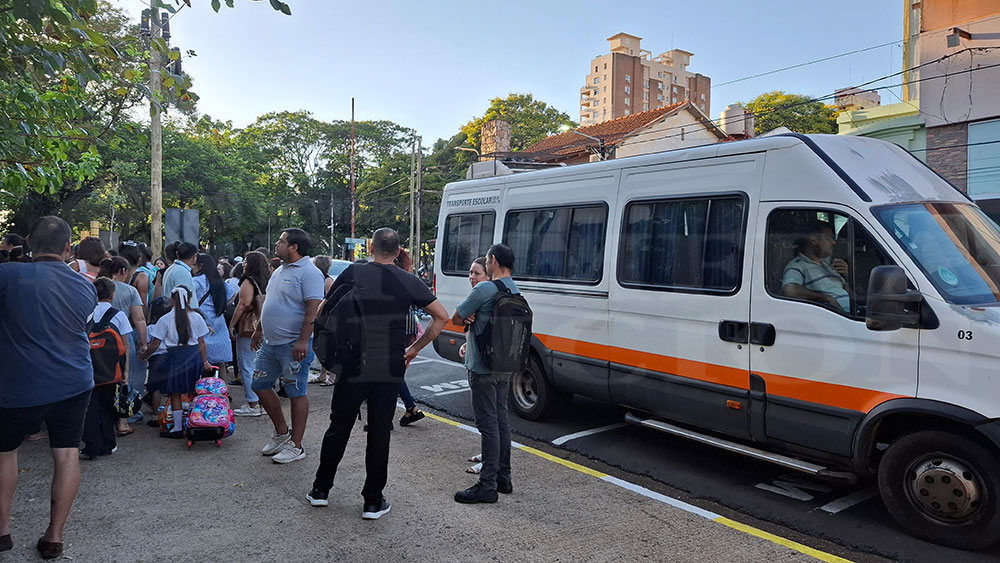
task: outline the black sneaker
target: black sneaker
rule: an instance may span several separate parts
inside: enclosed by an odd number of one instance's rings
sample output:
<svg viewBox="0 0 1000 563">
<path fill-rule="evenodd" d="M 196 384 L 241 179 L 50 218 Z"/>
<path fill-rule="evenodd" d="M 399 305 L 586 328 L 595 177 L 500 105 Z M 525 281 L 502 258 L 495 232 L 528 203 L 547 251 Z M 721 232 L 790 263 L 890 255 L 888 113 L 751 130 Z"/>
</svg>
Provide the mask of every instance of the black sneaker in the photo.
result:
<svg viewBox="0 0 1000 563">
<path fill-rule="evenodd" d="M 373 503 L 365 502 L 363 509 L 362 518 L 368 520 L 374 520 L 378 519 L 383 515 L 389 512 L 391 507 L 388 501 L 383 497 L 380 502 Z"/>
<path fill-rule="evenodd" d="M 503 494 L 510 494 L 513 492 L 512 481 L 497 479 L 497 492 Z"/>
<path fill-rule="evenodd" d="M 325 507 L 329 505 L 328 496 L 328 491 L 323 491 L 313 488 L 306 496 L 306 498 L 312 507 Z"/>
<path fill-rule="evenodd" d="M 160 432 L 159 436 L 162 438 L 175 439 L 184 439 L 184 430 L 178 430 L 174 431 L 172 430 L 166 430 Z"/>
<path fill-rule="evenodd" d="M 456 492 L 454 496 L 455 501 L 466 504 L 485 503 L 495 503 L 498 499 L 498 495 L 496 490 L 488 490 L 479 483 L 465 490 Z"/>
<path fill-rule="evenodd" d="M 0 537 L 0 552 L 5 551 L 11 550 L 13 547 L 13 542 L 10 534 L 9 533 Z"/>
</svg>

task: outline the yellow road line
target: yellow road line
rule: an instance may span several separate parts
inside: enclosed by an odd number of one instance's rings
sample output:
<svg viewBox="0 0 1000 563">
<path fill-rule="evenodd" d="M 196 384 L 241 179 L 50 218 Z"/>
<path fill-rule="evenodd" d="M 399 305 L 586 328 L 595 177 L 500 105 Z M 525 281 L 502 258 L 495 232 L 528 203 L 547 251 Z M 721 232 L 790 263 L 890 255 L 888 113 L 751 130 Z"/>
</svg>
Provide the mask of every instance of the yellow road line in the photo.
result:
<svg viewBox="0 0 1000 563">
<path fill-rule="evenodd" d="M 762 530 L 701 509 L 665 495 L 650 491 L 644 495 L 655 500 L 658 495 L 664 497 L 669 501 L 659 500 L 658 501 L 703 517 L 710 521 L 753 536 L 788 548 L 827 563 L 852 563 L 851 561 L 807 546 Z M 610 476 L 594 469 L 566 460 L 540 450 L 526 446 L 520 445 L 518 449 L 576 471 L 595 477 L 619 487 L 633 492 L 645 488 Z M 476 430 L 468 425 L 425 411 L 426 416 L 449 425 L 474 432 Z M 620 480 L 623 484 L 615 483 Z"/>
<path fill-rule="evenodd" d="M 719 517 L 713 521 L 731 528 L 748 534 L 789 548 L 828 563 L 851 563 L 849 560 L 824 552 L 809 547 L 804 545 L 739 522 L 723 517 Z"/>
</svg>

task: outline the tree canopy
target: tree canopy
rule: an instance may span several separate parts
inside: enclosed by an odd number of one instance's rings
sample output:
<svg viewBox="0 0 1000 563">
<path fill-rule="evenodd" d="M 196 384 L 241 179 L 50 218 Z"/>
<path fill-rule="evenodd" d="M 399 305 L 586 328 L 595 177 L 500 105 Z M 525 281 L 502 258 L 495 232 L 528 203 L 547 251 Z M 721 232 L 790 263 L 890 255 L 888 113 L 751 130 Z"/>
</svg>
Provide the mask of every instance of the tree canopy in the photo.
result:
<svg viewBox="0 0 1000 563">
<path fill-rule="evenodd" d="M 511 151 L 519 151 L 557 132 L 560 126 L 566 125 L 572 127 L 578 126 L 566 113 L 552 107 L 528 94 L 511 93 L 505 98 L 495 98 L 490 101 L 490 105 L 483 115 L 469 122 L 461 128 L 469 143 L 477 149 L 480 145 L 480 130 L 483 123 L 496 119 L 505 120 L 511 124 Z"/>
<path fill-rule="evenodd" d="M 759 135 L 783 126 L 796 133 L 822 133 L 837 134 L 836 116 L 838 112 L 836 107 L 826 105 L 818 101 L 814 101 L 808 96 L 797 94 L 791 94 L 781 91 L 774 91 L 764 93 L 749 101 L 742 104 L 745 109 L 755 114 L 755 134 Z"/>
</svg>

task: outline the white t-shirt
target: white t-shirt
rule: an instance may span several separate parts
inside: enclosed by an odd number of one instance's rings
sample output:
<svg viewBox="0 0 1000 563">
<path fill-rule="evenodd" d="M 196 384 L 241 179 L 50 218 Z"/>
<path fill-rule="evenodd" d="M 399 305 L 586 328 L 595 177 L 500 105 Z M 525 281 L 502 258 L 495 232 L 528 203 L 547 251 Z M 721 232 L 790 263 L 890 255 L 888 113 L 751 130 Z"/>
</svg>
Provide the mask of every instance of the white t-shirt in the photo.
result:
<svg viewBox="0 0 1000 563">
<path fill-rule="evenodd" d="M 111 323 L 115 325 L 121 335 L 124 336 L 132 332 L 132 327 L 127 317 L 122 311 L 118 311 L 111 319 Z M 99 302 L 94 310 L 93 316 L 94 324 L 98 323 L 112 306 L 110 302 Z"/>
<path fill-rule="evenodd" d="M 183 345 L 179 341 L 175 320 L 175 315 L 176 311 L 173 310 L 166 314 L 155 324 L 149 327 L 148 332 L 149 336 L 160 340 L 164 346 L 169 347 Z M 191 310 L 186 310 L 190 324 L 190 336 L 186 345 L 198 345 L 198 339 L 206 336 L 209 332 L 208 326 L 201 315 Z"/>
</svg>

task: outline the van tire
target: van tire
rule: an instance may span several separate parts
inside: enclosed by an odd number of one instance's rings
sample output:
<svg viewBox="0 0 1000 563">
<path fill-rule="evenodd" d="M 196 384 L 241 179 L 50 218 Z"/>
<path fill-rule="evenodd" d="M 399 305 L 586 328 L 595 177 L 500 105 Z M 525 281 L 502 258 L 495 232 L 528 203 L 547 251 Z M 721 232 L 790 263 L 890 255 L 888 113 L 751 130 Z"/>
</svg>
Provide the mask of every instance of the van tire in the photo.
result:
<svg viewBox="0 0 1000 563">
<path fill-rule="evenodd" d="M 511 379 L 508 402 L 510 407 L 519 417 L 533 421 L 541 420 L 557 413 L 569 404 L 573 394 L 558 391 L 546 378 L 544 369 L 536 355 L 532 354 L 528 362 L 527 369 L 522 372 L 514 374 Z"/>
<path fill-rule="evenodd" d="M 943 431 L 922 431 L 903 436 L 890 445 L 879 464 L 878 482 L 881 495 L 890 513 L 903 528 L 913 535 L 934 543 L 961 549 L 981 549 L 1000 542 L 1000 460 L 983 446 L 963 436 Z"/>
</svg>

